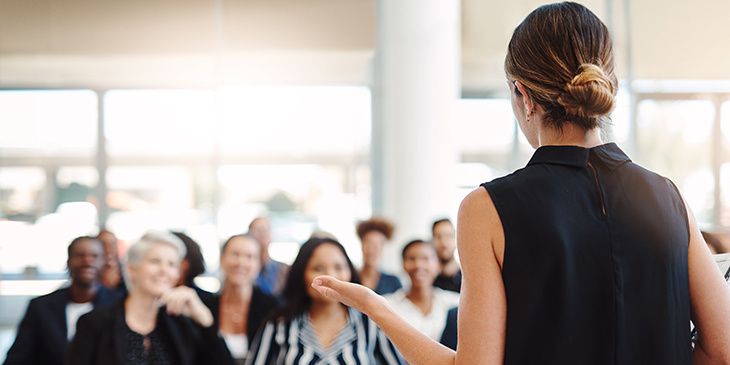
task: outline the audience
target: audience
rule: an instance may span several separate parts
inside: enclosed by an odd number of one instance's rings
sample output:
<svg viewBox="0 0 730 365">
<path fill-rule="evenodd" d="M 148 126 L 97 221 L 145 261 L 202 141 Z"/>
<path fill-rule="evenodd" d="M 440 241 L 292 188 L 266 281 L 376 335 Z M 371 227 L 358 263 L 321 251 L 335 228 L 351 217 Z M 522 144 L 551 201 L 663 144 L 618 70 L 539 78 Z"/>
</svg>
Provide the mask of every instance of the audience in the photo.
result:
<svg viewBox="0 0 730 365">
<path fill-rule="evenodd" d="M 229 238 L 221 248 L 220 269 L 225 275 L 220 294 L 209 298 L 205 303 L 211 310 L 217 327 L 227 346 L 233 359 L 238 364 L 244 363 L 253 338 L 268 312 L 278 306 L 278 302 L 276 298 L 265 293 L 253 283 L 259 272 L 261 265 L 261 255 L 260 246 L 256 239 L 249 235 L 236 235 Z"/>
<path fill-rule="evenodd" d="M 374 323 L 361 313 L 319 294 L 311 285 L 314 278 L 320 275 L 330 275 L 345 281 L 359 283 L 359 277 L 344 249 L 337 241 L 325 238 L 313 238 L 306 242 L 301 248 L 291 268 L 284 291 L 286 305 L 274 313 L 260 330 L 256 337 L 248 364 L 354 364 L 358 363 L 381 364 L 401 364 L 400 358 L 394 347 Z"/>
<path fill-rule="evenodd" d="M 456 292 L 460 292 L 461 284 L 461 270 L 459 264 L 455 259 L 456 241 L 455 229 L 452 223 L 449 219 L 442 219 L 434 222 L 432 227 L 433 245 L 438 256 L 440 267 L 440 273 L 436 278 L 433 285 L 439 288 Z"/>
<path fill-rule="evenodd" d="M 380 218 L 371 218 L 371 220 L 360 222 L 357 227 L 357 234 L 362 244 L 363 266 L 360 272 L 360 277 L 363 285 L 382 295 L 394 292 L 402 287 L 400 280 L 397 277 L 383 273 L 380 268 L 384 245 L 392 236 L 395 227 L 389 222 Z"/>
<path fill-rule="evenodd" d="M 268 252 L 268 247 L 271 242 L 270 223 L 268 218 L 262 217 L 257 217 L 250 223 L 248 233 L 256 239 L 260 245 L 261 249 L 261 270 L 255 282 L 258 287 L 265 293 L 276 297 L 280 297 L 284 286 L 289 268 L 289 266 L 280 262 L 271 259 Z"/>
<path fill-rule="evenodd" d="M 17 335 L 14 343 L 8 352 L 5 362 L 6 365 L 22 364 L 41 364 L 50 365 L 63 363 L 69 341 L 75 337 L 77 319 L 94 308 L 118 300 L 122 294 L 105 289 L 100 282 L 100 275 L 105 263 L 104 248 L 99 240 L 92 237 L 82 236 L 73 240 L 68 247 L 67 267 L 71 280 L 70 286 L 31 300 L 26 313 L 18 328 Z"/>
<path fill-rule="evenodd" d="M 99 308 L 81 317 L 77 326 L 77 333 L 69 348 L 67 363 L 77 365 L 98 364 L 233 364 L 223 341 L 218 335 L 211 312 L 202 302 L 194 290 L 183 286 L 176 287 L 180 274 L 180 264 L 186 253 L 184 244 L 174 235 L 163 232 L 151 233 L 145 235 L 128 249 L 124 269 L 124 277 L 129 294 L 126 299 L 111 306 Z"/>
<path fill-rule="evenodd" d="M 408 273 L 411 280 L 411 288 L 407 291 L 401 289 L 393 293 L 384 296 L 393 310 L 419 330 L 431 338 L 437 341 L 441 340 L 446 326 L 448 310 L 458 306 L 460 294 L 434 287 L 433 283 L 439 271 L 439 263 L 435 249 L 430 243 L 420 240 L 414 240 L 405 245 L 402 253 L 404 270 Z"/>
<path fill-rule="evenodd" d="M 194 289 L 200 298 L 204 301 L 213 297 L 213 294 L 200 288 L 195 284 L 194 279 L 205 272 L 205 262 L 200 247 L 192 238 L 181 232 L 171 232 L 182 241 L 186 249 L 186 253 L 180 265 L 180 278 L 177 284 L 177 286 L 183 285 Z"/>
</svg>

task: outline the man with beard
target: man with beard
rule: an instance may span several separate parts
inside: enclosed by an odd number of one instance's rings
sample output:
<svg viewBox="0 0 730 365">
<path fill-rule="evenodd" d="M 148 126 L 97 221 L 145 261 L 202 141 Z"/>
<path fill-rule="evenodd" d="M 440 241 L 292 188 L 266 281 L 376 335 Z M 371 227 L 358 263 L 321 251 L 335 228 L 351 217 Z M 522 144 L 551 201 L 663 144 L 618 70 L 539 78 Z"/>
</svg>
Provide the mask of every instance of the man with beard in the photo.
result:
<svg viewBox="0 0 730 365">
<path fill-rule="evenodd" d="M 456 250 L 456 244 L 455 229 L 452 223 L 449 219 L 442 219 L 434 222 L 432 229 L 433 238 L 432 242 L 439 258 L 441 271 L 435 280 L 433 285 L 439 288 L 456 292 L 460 292 L 462 274 L 460 268 L 459 264 L 455 259 L 454 254 Z"/>
<path fill-rule="evenodd" d="M 75 336 L 77 318 L 98 306 L 120 300 L 121 294 L 107 290 L 100 284 L 100 273 L 105 263 L 104 248 L 99 240 L 92 237 L 82 236 L 73 240 L 69 246 L 67 264 L 71 281 L 70 286 L 31 300 L 24 318 L 19 326 L 15 342 L 8 352 L 5 365 L 22 364 L 42 364 L 46 365 L 63 364 L 69 342 Z"/>
</svg>

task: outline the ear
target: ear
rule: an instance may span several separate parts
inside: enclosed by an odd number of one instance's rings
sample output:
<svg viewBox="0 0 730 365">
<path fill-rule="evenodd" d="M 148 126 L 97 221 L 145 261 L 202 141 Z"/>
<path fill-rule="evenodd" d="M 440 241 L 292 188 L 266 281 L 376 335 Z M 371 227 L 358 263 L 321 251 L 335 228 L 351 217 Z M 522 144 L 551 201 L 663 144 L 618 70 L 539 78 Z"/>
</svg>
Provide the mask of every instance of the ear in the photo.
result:
<svg viewBox="0 0 730 365">
<path fill-rule="evenodd" d="M 522 101 L 525 108 L 526 115 L 531 115 L 534 110 L 534 104 L 530 96 L 527 92 L 527 90 L 524 86 L 520 81 L 515 81 L 515 85 L 519 91 L 522 95 Z"/>
<path fill-rule="evenodd" d="M 129 277 L 133 280 L 136 274 L 136 267 L 135 267 L 130 263 L 126 263 L 124 266 L 124 267 L 126 271 L 129 275 Z"/>
</svg>

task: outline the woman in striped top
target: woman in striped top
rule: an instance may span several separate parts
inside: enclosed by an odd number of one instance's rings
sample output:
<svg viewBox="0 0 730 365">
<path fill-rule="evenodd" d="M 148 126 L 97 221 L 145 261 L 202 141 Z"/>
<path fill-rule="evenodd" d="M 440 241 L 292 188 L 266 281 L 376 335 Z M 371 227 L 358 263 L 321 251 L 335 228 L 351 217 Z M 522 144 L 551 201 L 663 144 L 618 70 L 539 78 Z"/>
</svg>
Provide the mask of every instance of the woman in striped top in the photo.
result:
<svg viewBox="0 0 730 365">
<path fill-rule="evenodd" d="M 343 247 L 335 240 L 324 238 L 312 238 L 303 245 L 291 268 L 284 290 L 286 305 L 274 313 L 260 330 L 254 341 L 247 364 L 252 365 L 260 365 L 299 364 L 303 365 L 328 364 L 353 365 L 378 364 L 401 365 L 401 359 L 391 343 L 375 324 L 363 314 L 319 294 L 311 285 L 314 278 L 320 275 L 329 275 L 344 281 L 359 283 L 358 274 L 348 257 Z"/>
</svg>

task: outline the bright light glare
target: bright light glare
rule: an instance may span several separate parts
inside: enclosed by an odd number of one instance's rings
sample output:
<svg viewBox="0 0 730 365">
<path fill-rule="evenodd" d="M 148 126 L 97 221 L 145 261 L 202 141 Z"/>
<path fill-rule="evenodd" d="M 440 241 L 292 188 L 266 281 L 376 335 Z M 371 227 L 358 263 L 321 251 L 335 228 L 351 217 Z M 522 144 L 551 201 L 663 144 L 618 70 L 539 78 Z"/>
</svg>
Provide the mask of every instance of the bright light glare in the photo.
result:
<svg viewBox="0 0 730 365">
<path fill-rule="evenodd" d="M 166 155 L 211 154 L 215 144 L 215 92 L 208 90 L 111 90 L 104 95 L 105 111 L 105 127 L 104 134 L 108 142 L 109 155 L 147 155 L 151 154 Z"/>
<path fill-rule="evenodd" d="M 456 102 L 453 112 L 453 135 L 456 147 L 461 151 L 472 152 L 485 152 L 504 150 L 510 147 L 514 137 L 515 125 L 510 99 L 461 99 Z"/>
<path fill-rule="evenodd" d="M 256 154 L 277 153 L 285 153 L 295 156 L 302 157 L 308 154 L 329 153 L 354 153 L 366 151 L 370 140 L 371 102 L 369 89 L 364 87 L 322 86 L 314 87 L 271 86 L 273 87 L 232 87 L 219 89 L 219 107 L 221 147 L 224 153 L 252 153 Z"/>
<path fill-rule="evenodd" d="M 95 147 L 97 142 L 97 98 L 96 93 L 90 90 L 56 90 L 51 91 L 31 90 L 27 91 L 0 91 L 0 149 L 39 149 L 45 154 L 56 153 L 60 150 L 79 149 L 91 149 Z"/>
</svg>

